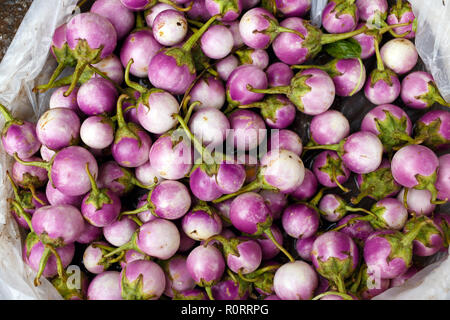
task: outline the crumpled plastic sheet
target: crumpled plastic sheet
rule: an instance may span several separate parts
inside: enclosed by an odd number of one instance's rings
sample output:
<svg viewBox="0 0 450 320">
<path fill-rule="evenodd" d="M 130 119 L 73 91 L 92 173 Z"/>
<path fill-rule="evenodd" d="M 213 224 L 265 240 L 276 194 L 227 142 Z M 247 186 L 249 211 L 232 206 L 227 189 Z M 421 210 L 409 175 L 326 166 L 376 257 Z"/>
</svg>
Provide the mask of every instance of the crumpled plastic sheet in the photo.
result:
<svg viewBox="0 0 450 320">
<path fill-rule="evenodd" d="M 74 10 L 77 0 L 34 0 L 5 56 L 0 65 L 0 102 L 8 106 L 15 116 L 34 121 L 47 109 L 51 91 L 44 94 L 34 94 L 31 89 L 38 83 L 46 83 L 57 64 L 49 53 L 53 30 L 68 19 Z M 6 169 L 11 167 L 12 161 L 0 146 L 0 299 L 61 299 L 60 295 L 45 278 L 41 279 L 42 285 L 35 288 L 33 281 L 35 274 L 22 260 L 22 248 L 23 234 L 8 211 L 6 200 L 12 193 L 5 174 Z M 450 28 L 447 22 L 450 18 L 450 9 L 448 4 L 443 5 L 442 0 L 410 0 L 418 20 L 418 31 L 415 42 L 420 56 L 425 64 L 418 64 L 414 70 L 429 70 L 433 75 L 443 96 L 450 102 L 450 42 L 447 38 Z M 390 289 L 373 299 L 450 299 L 450 259 L 447 252 L 432 257 L 427 266 L 400 287 Z M 332 108 L 340 111 L 350 120 L 352 132 L 358 130 L 362 117 L 375 106 L 368 102 L 361 91 L 352 97 L 344 99 L 337 97 Z M 311 117 L 299 113 L 293 126 L 295 131 L 307 142 L 308 136 L 308 124 Z M 315 25 L 320 26 L 322 11 L 328 0 L 312 0 L 311 19 Z M 424 112 L 405 108 L 412 121 L 416 121 Z M 363 62 L 369 72 L 375 67 L 374 58 Z M 306 166 L 311 164 L 313 152 L 303 159 Z M 448 213 L 450 208 L 448 204 L 435 211 Z M 345 186 L 353 189 L 357 188 L 354 181 L 349 181 Z M 325 63 L 320 56 L 313 62 L 320 64 Z M 368 206 L 367 199 L 361 202 L 361 206 Z M 435 105 L 433 109 L 444 108 Z M 1 118 L 0 127 L 5 123 Z M 393 103 L 401 105 L 400 100 Z M 349 194 L 345 198 L 355 195 Z"/>
<path fill-rule="evenodd" d="M 36 95 L 31 91 L 40 78 L 48 78 L 55 66 L 54 59 L 48 57 L 54 29 L 66 20 L 75 8 L 77 0 L 34 0 L 22 22 L 13 41 L 10 46 L 0 65 L 0 102 L 10 108 L 15 116 L 35 120 L 45 109 L 49 99 L 49 95 Z M 61 299 L 60 295 L 46 279 L 42 277 L 42 285 L 36 288 L 33 283 L 35 272 L 22 261 L 22 237 L 17 225 L 9 213 L 6 200 L 12 193 L 11 188 L 4 171 L 12 165 L 11 158 L 1 148 L 0 156 L 0 299 Z M 3 118 L 0 122 L 0 128 L 5 124 Z"/>
</svg>

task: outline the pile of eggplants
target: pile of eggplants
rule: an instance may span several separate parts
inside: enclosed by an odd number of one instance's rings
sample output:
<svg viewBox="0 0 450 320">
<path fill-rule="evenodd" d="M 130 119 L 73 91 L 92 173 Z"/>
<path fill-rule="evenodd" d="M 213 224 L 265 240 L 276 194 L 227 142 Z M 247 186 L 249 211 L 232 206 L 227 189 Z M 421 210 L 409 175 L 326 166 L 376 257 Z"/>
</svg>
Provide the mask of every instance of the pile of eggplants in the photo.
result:
<svg viewBox="0 0 450 320">
<path fill-rule="evenodd" d="M 51 92 L 48 109 L 35 123 L 14 117 L 8 106 L 0 105 L 5 122 L 1 138 L 4 151 L 15 161 L 7 173 L 14 194 L 8 201 L 10 212 L 27 235 L 23 243 L 23 259 L 36 273 L 35 286 L 47 277 L 65 299 L 282 300 L 339 300 L 370 299 L 392 287 L 400 286 L 425 266 L 428 259 L 447 251 L 450 239 L 450 217 L 445 206 L 450 196 L 450 112 L 432 77 L 423 67 L 414 44 L 417 24 L 409 2 L 401 0 L 388 4 L 386 0 L 330 0 L 322 13 L 322 28 L 317 28 L 308 21 L 312 0 L 98 0 L 82 4 L 82 10 L 54 31 L 51 53 L 59 64 L 47 82 L 37 85 L 35 93 Z M 80 287 L 69 286 L 69 265 L 81 267 Z"/>
</svg>

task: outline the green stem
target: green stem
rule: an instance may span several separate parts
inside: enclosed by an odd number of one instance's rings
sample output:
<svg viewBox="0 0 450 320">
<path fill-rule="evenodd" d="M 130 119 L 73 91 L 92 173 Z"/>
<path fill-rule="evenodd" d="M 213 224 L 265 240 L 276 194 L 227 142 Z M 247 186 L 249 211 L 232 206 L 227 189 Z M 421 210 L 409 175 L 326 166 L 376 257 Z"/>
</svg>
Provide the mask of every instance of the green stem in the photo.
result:
<svg viewBox="0 0 450 320">
<path fill-rule="evenodd" d="M 155 183 L 151 185 L 145 185 L 140 182 L 139 181 L 139 180 L 134 177 L 133 178 L 132 176 L 131 181 L 132 184 L 144 189 L 151 190 L 156 186 L 156 183 Z"/>
<path fill-rule="evenodd" d="M 339 292 L 345 294 L 346 294 L 347 291 L 345 287 L 345 284 L 341 276 L 339 275 L 338 274 L 334 280 L 334 282 L 337 287 Z"/>
<path fill-rule="evenodd" d="M 256 108 L 261 109 L 265 107 L 266 105 L 266 103 L 264 102 L 256 102 L 254 103 L 253 103 L 245 105 L 239 105 L 238 108 L 241 109 L 245 109 Z"/>
<path fill-rule="evenodd" d="M 91 194 L 97 195 L 98 193 L 99 195 L 99 190 L 96 182 L 94 177 L 92 175 L 89 169 L 89 164 L 87 161 L 85 168 L 90 181 L 92 190 L 91 189 Z"/>
<path fill-rule="evenodd" d="M 42 93 L 43 92 L 44 92 L 51 88 L 55 81 L 62 72 L 66 66 L 65 64 L 61 63 L 59 63 L 57 67 L 53 73 L 47 84 L 38 87 L 37 86 L 35 91 L 37 90 Z"/>
<path fill-rule="evenodd" d="M 447 107 L 450 107 L 450 103 L 445 101 L 443 97 L 439 94 L 438 93 L 435 97 L 435 100 L 437 103 Z"/>
<path fill-rule="evenodd" d="M 143 225 L 143 223 L 137 216 L 131 215 L 133 216 L 128 217 L 136 223 L 139 227 Z"/>
<path fill-rule="evenodd" d="M 254 278 L 256 279 L 251 279 L 246 277 L 243 275 L 241 270 L 238 271 L 238 276 L 243 280 L 247 282 L 249 282 L 253 283 L 257 281 L 259 279 Z"/>
<path fill-rule="evenodd" d="M 378 218 L 375 214 L 370 211 L 363 208 L 356 208 L 348 206 L 345 206 L 345 209 L 350 212 L 363 212 L 374 218 L 378 219 Z"/>
<path fill-rule="evenodd" d="M 18 153 L 14 153 L 13 158 L 19 163 L 23 165 L 30 166 L 34 166 L 46 169 L 48 172 L 51 168 L 51 164 L 47 162 L 43 161 L 25 161 L 19 158 L 17 154 Z"/>
<path fill-rule="evenodd" d="M 131 66 L 134 62 L 134 60 L 131 58 L 128 62 L 125 71 L 124 79 L 126 84 L 131 88 L 141 93 L 142 94 L 146 93 L 148 91 L 147 88 L 146 88 L 135 82 L 130 80 L 129 75 Z"/>
<path fill-rule="evenodd" d="M 403 0 L 397 0 L 396 4 L 396 8 L 399 12 L 401 10 L 403 2 Z"/>
<path fill-rule="evenodd" d="M 411 230 L 405 235 L 403 237 L 401 241 L 401 242 L 404 246 L 408 246 L 412 244 L 412 243 L 420 232 L 423 226 L 424 228 L 424 226 L 429 223 L 426 221 L 424 221 L 418 224 Z"/>
<path fill-rule="evenodd" d="M 51 252 L 55 257 L 56 258 L 57 270 L 59 276 L 61 280 L 65 281 L 67 278 L 61 258 L 59 254 L 55 248 L 50 245 L 45 245 Z"/>
<path fill-rule="evenodd" d="M 320 145 L 306 146 L 302 149 L 307 150 L 330 150 L 334 151 L 339 152 L 341 148 L 340 145 L 341 144 L 331 144 L 329 145 Z"/>
<path fill-rule="evenodd" d="M 186 12 L 190 10 L 191 10 L 192 6 L 193 6 L 194 0 L 190 2 L 189 6 L 187 7 L 181 7 L 177 5 L 177 4 L 172 1 L 168 0 L 159 0 L 159 2 L 163 3 L 168 4 L 177 10 L 182 12 Z"/>
<path fill-rule="evenodd" d="M 359 58 L 357 58 L 360 64 L 361 71 L 360 74 L 360 78 L 359 76 L 358 82 L 355 87 L 349 95 L 349 96 L 353 96 L 358 90 L 365 74 L 364 70 L 364 66 L 362 60 Z"/>
<path fill-rule="evenodd" d="M 384 65 L 380 52 L 379 47 L 379 43 L 377 39 L 375 37 L 374 39 L 374 46 L 376 55 L 377 65 L 377 69 L 380 71 L 384 71 L 385 69 Z"/>
<path fill-rule="evenodd" d="M 212 293 L 211 288 L 210 286 L 205 286 L 205 290 L 207 294 L 209 299 L 211 300 L 215 300 Z"/>
<path fill-rule="evenodd" d="M 76 86 L 81 75 L 84 71 L 88 63 L 84 61 L 78 61 L 74 72 L 73 75 L 72 81 L 68 89 L 63 93 L 64 97 L 68 97 L 72 92 Z"/>
<path fill-rule="evenodd" d="M 93 246 L 91 247 L 95 248 L 99 248 L 108 252 L 110 252 L 116 249 L 113 247 L 108 246 L 100 244 L 95 243 L 91 245 Z"/>
<path fill-rule="evenodd" d="M 358 217 L 352 218 L 346 223 L 338 227 L 332 229 L 331 231 L 338 231 L 354 223 L 354 222 L 361 221 L 366 221 L 370 222 L 373 221 L 374 218 L 370 215 L 371 216 L 367 215 L 369 216 Z"/>
<path fill-rule="evenodd" d="M 113 84 L 116 89 L 117 90 L 121 93 L 126 93 L 124 89 L 122 88 L 105 73 L 100 70 L 94 66 L 90 64 L 86 66 L 88 67 L 87 68 L 91 69 L 92 71 L 100 76 L 111 83 L 112 84 Z"/>
<path fill-rule="evenodd" d="M 119 128 L 123 128 L 127 126 L 123 114 L 123 108 L 122 106 L 125 99 L 129 98 L 129 96 L 125 94 L 121 94 L 123 95 L 120 95 L 117 101 L 117 109 L 116 113 L 117 123 Z"/>
<path fill-rule="evenodd" d="M 135 249 L 133 241 L 135 237 L 133 235 L 132 240 L 131 240 L 125 244 L 109 252 L 105 255 L 104 254 L 103 259 L 105 259 L 117 254 L 121 253 L 123 251 L 131 249 Z M 138 249 L 137 251 L 139 251 Z"/>
<path fill-rule="evenodd" d="M 364 270 L 364 268 L 360 267 L 355 280 L 353 284 L 350 288 L 350 291 L 354 293 L 357 293 L 359 287 L 361 282 Z"/>
<path fill-rule="evenodd" d="M 235 274 L 228 268 L 226 269 L 227 273 L 232 280 L 236 283 L 238 283 L 238 279 L 237 281 Z"/>
<path fill-rule="evenodd" d="M 195 108 L 197 106 L 201 104 L 202 103 L 198 101 L 194 101 L 194 102 L 190 104 L 189 108 L 186 110 L 185 115 L 183 119 L 185 123 L 189 123 L 189 121 L 193 112 L 193 111 Z"/>
<path fill-rule="evenodd" d="M 44 250 L 40 259 L 38 271 L 34 280 L 34 284 L 36 287 L 40 285 L 41 284 L 40 279 L 43 273 L 47 263 L 50 256 L 51 252 L 48 246 L 44 246 Z"/>
<path fill-rule="evenodd" d="M 309 69 L 313 68 L 323 70 L 328 70 L 329 68 L 329 66 L 327 64 L 322 66 L 314 65 L 293 65 L 292 64 L 291 69 Z"/>
<path fill-rule="evenodd" d="M 9 171 L 7 169 L 6 173 L 8 180 L 9 180 L 12 187 L 15 198 L 15 200 L 20 201 L 22 201 L 21 200 L 18 189 L 14 181 L 10 175 Z"/>
<path fill-rule="evenodd" d="M 350 38 L 356 35 L 363 33 L 368 30 L 367 26 L 363 26 L 362 28 L 355 30 L 354 31 L 340 34 L 322 34 L 321 39 L 321 43 L 322 45 L 331 43 Z"/>
<path fill-rule="evenodd" d="M 6 124 L 7 123 L 12 121 L 15 120 L 12 115 L 10 111 L 2 104 L 0 102 L 0 111 L 5 119 Z"/>
<path fill-rule="evenodd" d="M 202 22 L 190 19 L 187 19 L 187 22 L 192 25 L 197 27 L 200 28 L 204 25 L 203 24 Z"/>
<path fill-rule="evenodd" d="M 125 211 L 124 210 L 121 214 L 120 212 L 120 216 L 131 215 L 135 215 L 145 211 L 150 210 L 150 208 L 149 204 L 147 204 L 133 210 Z"/>
<path fill-rule="evenodd" d="M 410 25 L 413 22 L 406 22 L 408 23 L 403 23 L 399 24 L 389 25 L 379 29 L 379 34 L 383 34 L 391 30 L 396 28 Z M 405 33 L 407 34 L 410 32 Z"/>
<path fill-rule="evenodd" d="M 28 185 L 28 189 L 29 189 L 32 195 L 33 199 L 34 199 L 39 203 L 44 206 L 47 204 L 43 201 L 37 196 L 35 186 L 33 184 L 29 184 L 31 185 Z"/>
<path fill-rule="evenodd" d="M 84 5 L 85 2 L 86 4 L 87 0 L 80 0 L 79 2 L 78 0 L 77 7 L 81 8 L 80 7 Z"/>
<path fill-rule="evenodd" d="M 252 273 L 252 276 L 258 276 L 264 274 L 264 273 L 274 271 L 278 269 L 282 265 L 278 265 L 279 264 L 275 265 L 270 265 L 257 270 Z"/>
<path fill-rule="evenodd" d="M 329 291 L 318 295 L 311 299 L 314 300 L 320 300 L 322 297 L 330 295 L 334 295 L 342 297 L 345 300 L 353 300 L 353 298 L 349 295 L 344 293 L 333 291 Z"/>
<path fill-rule="evenodd" d="M 351 191 L 347 188 L 346 188 L 338 181 L 336 173 L 336 169 L 335 165 L 332 165 L 332 179 L 335 183 L 342 191 L 346 193 L 350 192 Z"/>
<path fill-rule="evenodd" d="M 190 130 L 183 118 L 178 114 L 174 114 L 173 116 L 177 119 L 183 129 L 193 143 L 195 148 L 201 155 L 205 162 L 209 164 L 215 163 L 212 154 L 205 148 L 204 148 L 202 144 L 195 136 Z"/>
<path fill-rule="evenodd" d="M 214 15 L 196 32 L 183 44 L 182 49 L 185 52 L 190 52 L 192 48 L 200 38 L 203 34 L 214 22 L 217 18 L 221 17 L 221 15 Z"/>
<path fill-rule="evenodd" d="M 404 207 L 408 210 L 407 198 L 409 190 L 410 189 L 405 187 L 404 190 L 403 199 L 403 203 Z"/>
<path fill-rule="evenodd" d="M 291 262 L 294 262 L 295 260 L 292 256 L 283 246 L 278 243 L 273 234 L 270 228 L 270 227 L 266 229 L 265 228 L 264 232 L 268 238 L 269 238 L 278 249 L 286 255 Z"/>
<path fill-rule="evenodd" d="M 140 29 L 144 27 L 145 25 L 145 20 L 142 11 L 138 11 L 137 13 L 136 11 L 136 22 L 135 27 L 136 29 Z"/>
<path fill-rule="evenodd" d="M 409 34 L 412 31 L 408 31 L 402 34 L 399 34 L 395 33 L 395 31 L 391 29 L 390 28 L 389 33 L 395 38 L 402 38 Z"/>
<path fill-rule="evenodd" d="M 277 33 L 287 32 L 285 33 L 292 33 L 298 36 L 302 39 L 304 40 L 305 38 L 305 36 L 300 32 L 296 30 L 291 29 L 280 26 L 276 27 Z"/>
<path fill-rule="evenodd" d="M 310 201 L 310 204 L 316 207 L 319 202 L 321 199 L 325 190 L 327 190 L 327 188 L 325 187 L 320 190 L 319 191 Z"/>
<path fill-rule="evenodd" d="M 118 262 L 122 260 L 126 252 L 127 251 L 122 251 L 116 258 L 109 260 L 109 263 L 112 264 Z"/>
<path fill-rule="evenodd" d="M 257 179 L 244 186 L 238 191 L 234 193 L 225 195 L 219 198 L 212 201 L 214 203 L 218 203 L 222 202 L 226 200 L 234 197 L 241 194 L 255 190 L 262 187 L 263 185 L 259 179 Z"/>
<path fill-rule="evenodd" d="M 354 204 L 358 204 L 360 201 L 371 193 L 373 192 L 373 188 L 370 188 L 365 191 L 359 193 L 358 196 L 354 197 L 351 198 L 351 203 Z"/>
<path fill-rule="evenodd" d="M 290 91 L 290 86 L 283 86 L 273 87 L 265 89 L 259 89 L 255 88 L 249 84 L 247 84 L 247 90 L 255 93 L 272 94 L 283 94 L 287 95 Z"/>
<path fill-rule="evenodd" d="M 31 217 L 28 213 L 24 211 L 23 207 L 15 200 L 11 201 L 11 203 L 13 206 L 16 212 L 17 216 L 22 218 L 25 220 L 29 227 L 32 233 L 33 232 L 34 232 L 31 221 Z"/>
</svg>

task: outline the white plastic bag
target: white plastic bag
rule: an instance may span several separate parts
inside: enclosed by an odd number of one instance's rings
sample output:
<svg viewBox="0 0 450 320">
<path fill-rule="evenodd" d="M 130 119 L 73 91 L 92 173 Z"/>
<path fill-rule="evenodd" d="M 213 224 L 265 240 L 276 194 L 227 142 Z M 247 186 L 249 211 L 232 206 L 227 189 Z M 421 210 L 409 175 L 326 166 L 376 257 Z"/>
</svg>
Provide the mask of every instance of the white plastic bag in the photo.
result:
<svg viewBox="0 0 450 320">
<path fill-rule="evenodd" d="M 0 66 L 0 102 L 8 106 L 15 116 L 35 120 L 47 108 L 49 95 L 36 95 L 31 91 L 37 82 L 41 83 L 48 79 L 56 65 L 54 59 L 48 55 L 54 29 L 68 18 L 75 7 L 77 0 L 34 0 Z M 11 165 L 11 158 L 0 148 L 0 299 L 61 299 L 60 295 L 46 279 L 42 277 L 42 285 L 35 288 L 33 281 L 35 274 L 22 260 L 21 252 L 22 250 L 21 235 L 16 223 L 7 210 L 6 198 L 12 194 L 5 172 Z M 421 57 L 435 78 L 442 94 L 449 102 L 450 96 L 450 43 L 447 36 L 450 30 L 450 5 L 443 5 L 441 0 L 410 0 L 414 7 L 414 11 L 419 20 L 416 44 Z M 420 271 L 402 287 L 390 289 L 375 299 L 450 299 L 450 259 L 445 256 L 440 260 Z M 320 14 L 327 0 L 313 0 L 312 9 L 313 22 L 320 25 Z M 0 122 L 0 128 L 4 123 L 3 118 Z"/>
<path fill-rule="evenodd" d="M 71 14 L 76 4 L 77 0 L 34 0 L 18 30 L 16 35 L 0 65 L 0 102 L 10 108 L 15 116 L 35 120 L 45 109 L 48 102 L 48 95 L 42 95 L 38 98 L 32 91 L 39 76 L 48 77 L 55 65 L 54 59 L 47 59 L 52 39 L 53 31 Z M 42 286 L 34 287 L 33 280 L 36 274 L 22 260 L 22 251 L 21 236 L 16 223 L 8 212 L 6 198 L 12 194 L 11 188 L 4 171 L 11 166 L 11 158 L 1 148 L 0 156 L 0 299 L 61 299 L 59 294 L 48 281 L 42 278 Z M 2 128 L 4 124 L 3 118 L 0 122 Z"/>
</svg>

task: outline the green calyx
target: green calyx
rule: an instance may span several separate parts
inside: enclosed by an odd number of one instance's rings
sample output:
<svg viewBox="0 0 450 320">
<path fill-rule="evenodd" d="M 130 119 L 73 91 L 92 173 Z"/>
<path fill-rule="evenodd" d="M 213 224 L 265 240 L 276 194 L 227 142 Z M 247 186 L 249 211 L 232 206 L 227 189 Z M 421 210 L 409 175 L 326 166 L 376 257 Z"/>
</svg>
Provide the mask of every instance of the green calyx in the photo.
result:
<svg viewBox="0 0 450 320">
<path fill-rule="evenodd" d="M 85 300 L 86 297 L 84 295 L 81 289 L 71 288 L 70 289 L 68 283 L 67 279 L 59 277 L 55 277 L 51 282 L 61 296 L 66 300 L 71 300 L 75 298 L 77 298 L 81 300 Z M 81 272 L 82 279 L 86 277 L 83 272 L 82 274 Z M 81 280 L 80 283 L 83 283 L 83 280 Z"/>
<path fill-rule="evenodd" d="M 194 60 L 191 52 L 190 51 L 186 52 L 181 48 L 175 47 L 170 48 L 166 49 L 162 52 L 168 56 L 172 57 L 175 59 L 177 66 L 181 67 L 186 66 L 191 74 L 195 74 L 196 72 Z"/>
<path fill-rule="evenodd" d="M 351 276 L 351 274 L 355 271 L 355 267 L 353 265 L 352 257 L 348 254 L 347 258 L 343 260 L 333 257 L 328 258 L 326 261 L 322 261 L 319 256 L 317 260 L 320 267 L 316 269 L 322 276 L 333 282 L 333 284 L 337 286 L 339 292 L 346 293 L 345 286 L 343 280 Z"/>
<path fill-rule="evenodd" d="M 185 42 L 182 47 L 174 47 L 166 49 L 161 50 L 165 55 L 173 57 L 179 67 L 187 66 L 191 74 L 195 74 L 196 72 L 193 56 L 191 51 L 197 42 L 204 33 L 214 22 L 221 15 L 216 15 L 212 17 Z M 237 1 L 235 0 L 231 1 L 226 1 L 226 3 Z"/>
<path fill-rule="evenodd" d="M 305 36 L 301 33 L 295 30 L 287 28 L 280 26 L 277 20 L 270 17 L 266 15 L 261 16 L 269 22 L 269 26 L 263 31 L 255 31 L 255 32 L 264 34 L 269 36 L 271 41 L 267 44 L 266 48 L 270 46 L 270 45 L 273 41 L 280 33 L 284 32 L 293 33 L 297 35 L 302 39 L 305 39 Z"/>
<path fill-rule="evenodd" d="M 433 246 L 432 241 L 432 237 L 437 235 L 444 239 L 444 235 L 437 225 L 432 220 L 425 216 L 421 216 L 414 218 L 410 219 L 405 225 L 404 231 L 409 232 L 416 229 L 417 227 L 421 225 L 420 230 L 414 239 L 414 240 L 418 241 L 428 248 L 432 248 Z"/>
<path fill-rule="evenodd" d="M 84 39 L 80 39 L 77 44 L 76 48 L 72 51 L 74 57 L 77 61 L 73 78 L 71 83 L 68 89 L 64 94 L 65 97 L 69 96 L 75 87 L 81 75 L 89 64 L 95 64 L 101 61 L 101 54 L 104 46 L 101 46 L 97 49 L 93 49 L 89 47 L 88 42 Z"/>
<path fill-rule="evenodd" d="M 369 196 L 374 199 L 378 201 L 383 199 L 389 195 L 400 190 L 401 188 L 395 181 L 392 175 L 390 168 L 380 168 L 374 171 L 363 175 L 362 179 L 363 181 L 359 187 L 360 191 L 359 195 L 351 200 L 352 203 L 355 204 L 359 203 L 364 197 Z"/>
<path fill-rule="evenodd" d="M 133 234 L 130 240 L 130 241 L 119 247 L 111 251 L 104 255 L 100 262 L 101 263 L 115 255 L 121 255 L 124 251 L 132 249 L 142 254 L 146 254 L 145 253 L 141 251 L 137 245 L 137 240 L 139 232 L 140 229 L 137 229 Z"/>
<path fill-rule="evenodd" d="M 240 256 L 237 247 L 240 244 L 245 241 L 235 238 L 228 239 L 220 235 L 216 235 L 207 239 L 204 244 L 206 246 L 210 241 L 215 240 L 221 243 L 222 247 L 222 250 L 226 258 L 230 255 L 230 254 L 235 256 L 238 257 Z"/>
<path fill-rule="evenodd" d="M 387 258 L 388 263 L 395 259 L 402 259 L 407 267 L 411 266 L 412 260 L 412 254 L 413 250 L 412 241 L 415 239 L 410 239 L 410 236 L 408 237 L 400 232 L 397 231 L 393 233 L 381 234 L 377 236 L 383 238 L 389 242 L 391 249 L 389 256 Z"/>
<path fill-rule="evenodd" d="M 5 120 L 5 124 L 2 130 L 2 136 L 6 136 L 8 130 L 11 125 L 23 125 L 23 121 L 19 119 L 15 119 L 12 115 L 10 111 L 3 105 L 0 102 L 0 111 L 3 116 Z"/>
<path fill-rule="evenodd" d="M 203 211 L 207 213 L 210 217 L 213 217 L 217 212 L 218 211 L 214 208 L 208 205 L 207 202 L 203 201 L 200 200 L 191 210 L 192 212 L 199 211 Z"/>
<path fill-rule="evenodd" d="M 338 177 L 341 176 L 345 177 L 345 173 L 343 169 L 343 165 L 341 157 L 336 159 L 335 158 L 329 155 L 327 155 L 327 159 L 325 164 L 323 166 L 319 168 L 319 170 L 327 174 L 330 178 L 339 188 L 345 192 L 349 192 L 349 189 L 346 188 L 342 186 L 340 182 L 338 181 Z"/>
<path fill-rule="evenodd" d="M 129 170 L 126 168 L 121 167 L 121 170 L 123 173 L 124 174 L 120 177 L 114 180 L 116 182 L 120 184 L 125 187 L 124 188 L 123 193 L 126 194 L 130 192 L 134 187 L 134 185 L 132 181 L 134 177 L 130 170 Z"/>
<path fill-rule="evenodd" d="M 277 116 L 276 114 L 278 110 L 286 106 L 286 105 L 285 101 L 279 99 L 277 95 L 270 95 L 264 98 L 264 100 L 260 102 L 256 102 L 251 104 L 245 105 L 240 105 L 239 108 L 241 109 L 254 108 L 258 108 L 261 110 L 261 114 L 264 119 L 269 119 L 274 122 L 278 121 L 277 120 Z"/>
<path fill-rule="evenodd" d="M 385 118 L 386 119 L 382 120 L 375 118 L 376 127 L 379 133 L 378 137 L 389 154 L 394 148 L 399 147 L 407 143 L 414 143 L 414 139 L 413 139 L 407 134 L 408 120 L 407 116 L 402 116 L 400 119 L 394 116 L 387 110 L 383 110 L 385 114 Z"/>
<path fill-rule="evenodd" d="M 86 204 L 90 204 L 94 206 L 96 210 L 100 210 L 105 204 L 111 204 L 112 200 L 111 199 L 107 193 L 109 189 L 105 188 L 99 189 L 95 180 L 95 179 L 90 172 L 89 168 L 89 164 L 87 162 L 86 167 L 86 171 L 90 180 L 92 189 L 88 197 L 85 202 Z"/>
<path fill-rule="evenodd" d="M 49 245 L 55 247 L 61 247 L 65 245 L 65 244 L 62 238 L 61 237 L 56 239 L 52 238 L 44 231 L 43 233 L 39 235 L 39 238 L 41 242 L 45 245 Z"/>
<path fill-rule="evenodd" d="M 336 12 L 336 16 L 338 19 L 341 15 L 348 14 L 354 17 L 356 17 L 356 13 L 357 9 L 356 5 L 354 4 L 355 0 L 331 0 L 336 4 L 334 8 L 331 12 Z"/>
<path fill-rule="evenodd" d="M 386 210 L 386 208 L 382 206 L 378 206 L 376 203 L 371 207 L 370 211 L 376 216 L 376 219 L 373 219 L 369 221 L 374 228 L 377 229 L 389 229 L 389 226 L 384 217 L 384 214 Z"/>
<path fill-rule="evenodd" d="M 221 15 L 225 14 L 226 12 L 233 11 L 237 13 L 238 14 L 240 14 L 239 5 L 239 1 L 237 0 L 213 0 L 219 7 L 219 11 Z"/>
<path fill-rule="evenodd" d="M 384 70 L 376 69 L 373 70 L 370 75 L 370 87 L 373 88 L 378 81 L 382 81 L 386 82 L 389 86 L 393 86 L 392 77 L 396 77 L 396 74 L 391 70 L 387 68 L 384 68 Z"/>
<path fill-rule="evenodd" d="M 290 89 L 286 96 L 287 96 L 290 101 L 296 106 L 298 110 L 302 112 L 304 111 L 304 107 L 302 98 L 309 92 L 311 91 L 311 87 L 305 82 L 313 76 L 311 75 L 304 75 L 300 72 L 298 72 L 291 81 Z"/>
<path fill-rule="evenodd" d="M 427 107 L 431 107 L 436 102 L 444 106 L 449 106 L 450 104 L 445 101 L 441 95 L 434 81 L 429 81 L 428 84 L 428 90 L 425 94 L 415 97 L 415 98 L 420 100 L 425 103 L 426 103 Z"/>
<path fill-rule="evenodd" d="M 124 100 L 128 98 L 129 95 L 123 94 L 118 98 L 117 105 L 117 110 L 116 117 L 118 128 L 115 134 L 114 144 L 118 143 L 124 138 L 130 138 L 139 141 L 139 147 L 141 144 L 141 140 L 138 134 L 141 130 L 139 126 L 131 122 L 126 124 L 123 114 L 123 109 L 122 105 Z"/>
<path fill-rule="evenodd" d="M 450 140 L 446 139 L 441 133 L 440 134 L 442 121 L 439 117 L 428 124 L 418 121 L 415 130 L 415 139 L 422 140 L 423 138 L 423 144 L 432 149 L 435 149 L 443 145 L 450 144 Z"/>
<path fill-rule="evenodd" d="M 398 0 L 396 5 L 392 6 L 390 12 L 390 13 L 395 15 L 399 21 L 403 15 L 404 14 L 412 11 L 411 4 L 407 1 Z"/>
<path fill-rule="evenodd" d="M 243 64 L 249 64 L 249 65 L 253 64 L 253 62 L 252 55 L 255 50 L 256 49 L 248 48 L 243 48 L 238 50 L 237 49 L 234 53 L 238 56 L 238 58 L 242 65 Z"/>
<path fill-rule="evenodd" d="M 143 289 L 144 285 L 143 279 L 143 275 L 140 273 L 136 280 L 131 281 L 127 279 L 126 272 L 126 266 L 123 270 L 121 281 L 122 295 L 123 300 L 149 300 L 157 296 L 153 294 L 145 293 Z"/>
<path fill-rule="evenodd" d="M 307 52 L 306 60 L 308 60 L 314 58 L 322 49 L 322 45 L 325 43 L 322 43 L 323 34 L 321 30 L 318 28 L 312 25 L 308 22 L 304 21 L 303 25 L 306 29 L 307 31 L 307 35 L 303 41 L 301 45 L 304 48 L 308 49 L 308 54 Z"/>
<path fill-rule="evenodd" d="M 77 57 L 75 56 L 75 52 L 68 45 L 66 41 L 61 48 L 58 48 L 54 46 L 52 46 L 53 51 L 59 64 L 63 64 L 62 65 L 71 67 L 75 67 L 77 63 Z"/>
<path fill-rule="evenodd" d="M 26 255 L 28 259 L 29 257 L 29 256 L 33 247 L 38 243 L 40 242 L 39 236 L 34 232 L 30 232 L 27 236 L 25 241 Z"/>
<path fill-rule="evenodd" d="M 253 286 L 256 288 L 269 295 L 273 293 L 273 281 L 275 273 L 276 272 L 266 272 L 268 273 L 263 273 L 261 276 L 257 277 L 255 282 L 253 282 Z"/>
<path fill-rule="evenodd" d="M 274 15 L 278 14 L 277 13 L 277 5 L 275 0 L 261 0 L 261 7 L 267 10 L 273 14 Z"/>
<path fill-rule="evenodd" d="M 437 173 L 435 172 L 429 176 L 424 176 L 417 174 L 415 177 L 418 183 L 414 188 L 415 189 L 422 190 L 426 190 L 430 191 L 432 197 L 431 198 L 431 203 L 436 204 L 442 204 L 446 202 L 447 201 L 438 201 L 436 200 L 438 191 L 437 190 L 435 186 L 435 185 L 437 178 Z"/>
<path fill-rule="evenodd" d="M 292 69 L 303 69 L 301 70 L 309 69 L 313 68 L 322 70 L 328 73 L 332 78 L 338 76 L 342 75 L 343 74 L 339 72 L 336 67 L 336 63 L 341 59 L 337 59 L 337 58 L 332 60 L 326 64 L 321 66 L 317 65 L 303 65 L 305 64 L 295 65 L 291 66 Z"/>
</svg>

